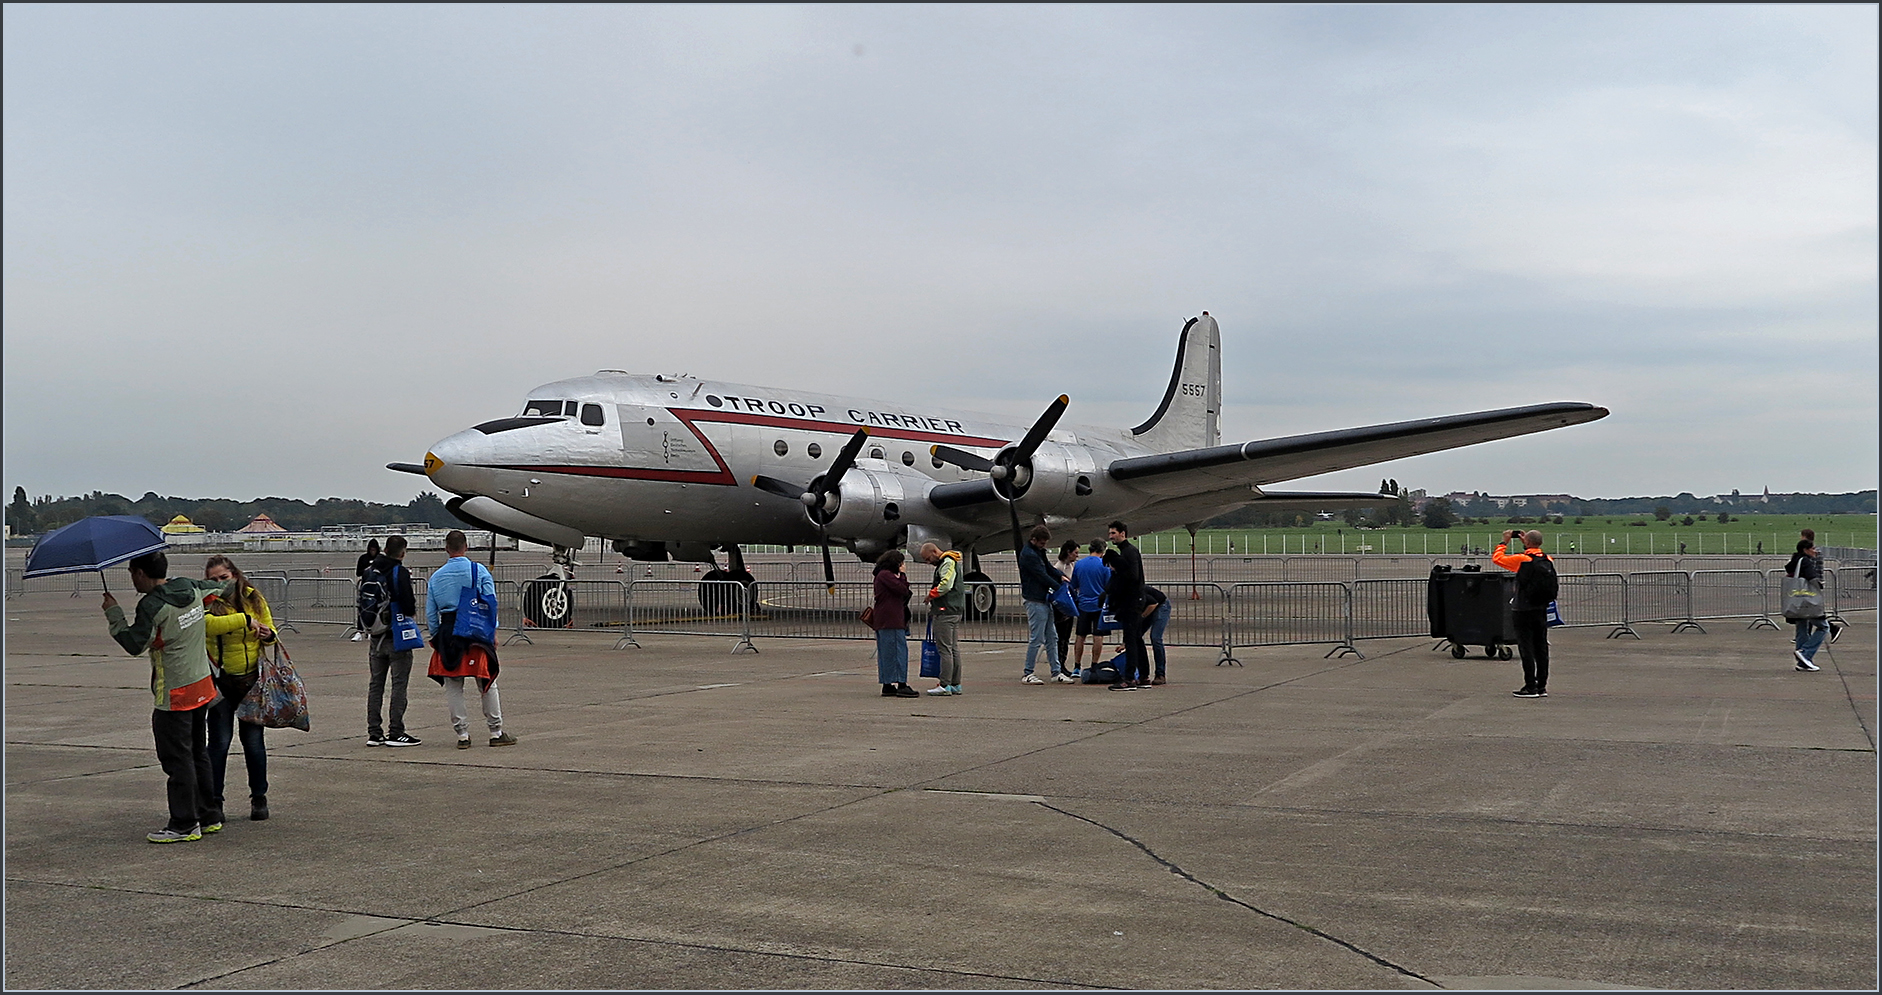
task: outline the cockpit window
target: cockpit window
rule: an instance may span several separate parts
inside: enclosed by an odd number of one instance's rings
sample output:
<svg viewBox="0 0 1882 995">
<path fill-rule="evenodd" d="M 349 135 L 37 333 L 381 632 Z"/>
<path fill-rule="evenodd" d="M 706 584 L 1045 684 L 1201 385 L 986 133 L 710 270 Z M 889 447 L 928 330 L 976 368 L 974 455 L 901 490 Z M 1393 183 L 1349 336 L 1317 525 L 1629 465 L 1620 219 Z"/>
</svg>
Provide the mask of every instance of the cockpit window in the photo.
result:
<svg viewBox="0 0 1882 995">
<path fill-rule="evenodd" d="M 562 415 L 569 417 L 573 417 L 576 415 L 578 408 L 577 402 L 570 400 L 563 403 Z"/>
<path fill-rule="evenodd" d="M 529 400 L 522 414 L 523 417 L 561 417 L 564 413 L 564 402 L 560 400 Z M 569 402 L 571 414 L 573 402 Z"/>
<path fill-rule="evenodd" d="M 603 408 L 598 404 L 588 403 L 581 406 L 580 422 L 587 426 L 600 426 L 604 424 Z"/>
</svg>

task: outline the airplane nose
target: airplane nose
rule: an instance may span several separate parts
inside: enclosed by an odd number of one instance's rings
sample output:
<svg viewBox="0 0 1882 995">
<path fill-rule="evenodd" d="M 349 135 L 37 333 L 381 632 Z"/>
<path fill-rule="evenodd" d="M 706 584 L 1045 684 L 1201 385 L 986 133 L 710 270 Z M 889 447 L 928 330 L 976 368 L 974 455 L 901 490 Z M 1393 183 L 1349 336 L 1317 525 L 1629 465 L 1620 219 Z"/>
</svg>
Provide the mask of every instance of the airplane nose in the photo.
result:
<svg viewBox="0 0 1882 995">
<path fill-rule="evenodd" d="M 424 467 L 427 476 L 439 486 L 456 493 L 466 493 L 471 487 L 469 478 L 471 465 L 475 463 L 480 435 L 474 430 L 465 430 L 434 443 L 426 453 Z"/>
</svg>

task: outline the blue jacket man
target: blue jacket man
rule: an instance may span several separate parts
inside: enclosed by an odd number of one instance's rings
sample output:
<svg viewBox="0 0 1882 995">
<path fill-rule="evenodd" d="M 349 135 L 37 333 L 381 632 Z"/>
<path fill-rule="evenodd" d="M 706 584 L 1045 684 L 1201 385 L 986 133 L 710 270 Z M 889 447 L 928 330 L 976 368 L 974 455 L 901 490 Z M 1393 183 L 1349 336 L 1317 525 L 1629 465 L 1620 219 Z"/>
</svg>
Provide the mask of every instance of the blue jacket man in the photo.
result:
<svg viewBox="0 0 1882 995">
<path fill-rule="evenodd" d="M 1084 655 L 1087 639 L 1091 640 L 1093 667 L 1102 662 L 1103 636 L 1098 627 L 1106 591 L 1111 581 L 1111 570 L 1102 560 L 1107 544 L 1102 540 L 1095 540 L 1088 546 L 1089 554 L 1073 565 L 1071 581 L 1073 599 L 1078 611 L 1074 631 L 1076 638 L 1071 674 L 1075 678 L 1082 676 Z"/>
</svg>

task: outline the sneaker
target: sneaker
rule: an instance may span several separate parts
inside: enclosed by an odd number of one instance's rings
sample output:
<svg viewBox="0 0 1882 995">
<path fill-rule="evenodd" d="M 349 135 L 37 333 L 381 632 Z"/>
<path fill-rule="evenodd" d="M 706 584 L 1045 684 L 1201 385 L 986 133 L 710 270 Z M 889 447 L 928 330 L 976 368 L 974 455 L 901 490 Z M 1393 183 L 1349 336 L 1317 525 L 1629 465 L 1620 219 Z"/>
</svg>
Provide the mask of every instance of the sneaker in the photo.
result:
<svg viewBox="0 0 1882 995">
<path fill-rule="evenodd" d="M 471 742 L 468 737 L 464 737 L 457 740 L 456 748 L 460 750 L 466 750 L 471 748 Z"/>
<path fill-rule="evenodd" d="M 1133 689 L 1127 682 L 1119 682 L 1108 685 L 1110 691 L 1124 691 Z"/>
<path fill-rule="evenodd" d="M 1032 685 L 1044 685 L 1046 682 L 1034 673 L 1028 672 L 1021 679 L 1021 684 Z"/>
<path fill-rule="evenodd" d="M 385 738 L 383 745 L 390 747 L 414 747 L 422 744 L 419 739 L 408 734 L 402 733 Z"/>
<path fill-rule="evenodd" d="M 223 822 L 219 820 L 201 825 L 201 833 L 204 835 L 216 833 L 220 832 L 223 828 Z"/>
<path fill-rule="evenodd" d="M 948 696 L 954 693 L 951 687 L 947 686 L 939 686 L 928 689 L 926 693 L 935 696 Z"/>
<path fill-rule="evenodd" d="M 958 685 L 950 686 L 950 693 L 957 696 L 962 695 L 964 692 L 962 686 Z"/>
<path fill-rule="evenodd" d="M 356 631 L 349 640 L 355 642 L 362 641 L 364 637 L 363 633 Z"/>
<path fill-rule="evenodd" d="M 504 732 L 489 739 L 489 746 L 494 747 L 500 747 L 514 745 L 520 741 L 511 734 Z"/>
<path fill-rule="evenodd" d="M 1075 679 L 1068 673 L 1062 671 L 1054 675 L 1053 680 L 1058 683 L 1068 684 L 1075 683 Z"/>
<path fill-rule="evenodd" d="M 161 844 L 200 840 L 202 836 L 201 826 L 184 831 L 166 828 L 147 835 L 147 840 L 152 843 Z"/>
<path fill-rule="evenodd" d="M 1152 680 L 1151 684 L 1155 686 L 1161 686 L 1167 683 L 1165 676 L 1159 675 Z"/>
<path fill-rule="evenodd" d="M 1796 665 L 1795 669 L 1802 672 L 1812 672 L 1819 671 L 1821 668 L 1816 665 L 1799 650 L 1794 650 L 1793 654 L 1796 661 Z"/>
<path fill-rule="evenodd" d="M 893 684 L 882 684 L 881 696 L 886 697 L 893 697 L 897 695 L 897 686 Z"/>
<path fill-rule="evenodd" d="M 266 797 L 262 796 L 251 799 L 251 821 L 266 821 L 270 815 Z"/>
<path fill-rule="evenodd" d="M 896 686 L 893 696 L 904 698 L 915 698 L 920 696 L 920 692 L 905 683 Z"/>
<path fill-rule="evenodd" d="M 1546 696 L 1546 692 L 1530 686 L 1526 686 L 1518 690 L 1512 692 L 1513 696 L 1521 698 L 1534 698 Z"/>
<path fill-rule="evenodd" d="M 385 738 L 381 735 L 369 734 L 366 744 L 369 747 L 380 747 L 385 745 Z"/>
</svg>

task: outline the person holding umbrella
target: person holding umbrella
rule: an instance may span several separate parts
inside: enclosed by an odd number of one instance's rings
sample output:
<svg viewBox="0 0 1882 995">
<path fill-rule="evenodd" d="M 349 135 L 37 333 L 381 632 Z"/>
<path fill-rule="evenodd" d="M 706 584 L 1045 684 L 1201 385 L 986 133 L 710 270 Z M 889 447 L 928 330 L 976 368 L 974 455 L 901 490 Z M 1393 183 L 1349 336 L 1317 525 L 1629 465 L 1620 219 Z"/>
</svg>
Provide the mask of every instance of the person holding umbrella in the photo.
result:
<svg viewBox="0 0 1882 995">
<path fill-rule="evenodd" d="M 207 653 L 204 595 L 213 593 L 229 601 L 234 595 L 223 582 L 168 578 L 167 556 L 159 549 L 131 558 L 128 569 L 132 585 L 140 595 L 134 620 L 129 620 L 111 593 L 104 593 L 103 608 L 111 635 L 131 655 L 147 653 L 151 661 L 152 726 L 156 752 L 167 779 L 169 821 L 165 827 L 146 836 L 152 844 L 194 841 L 222 829 L 223 815 L 217 806 L 208 746 L 208 707 L 219 698 Z"/>
</svg>

